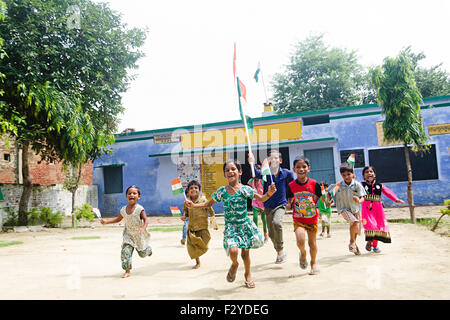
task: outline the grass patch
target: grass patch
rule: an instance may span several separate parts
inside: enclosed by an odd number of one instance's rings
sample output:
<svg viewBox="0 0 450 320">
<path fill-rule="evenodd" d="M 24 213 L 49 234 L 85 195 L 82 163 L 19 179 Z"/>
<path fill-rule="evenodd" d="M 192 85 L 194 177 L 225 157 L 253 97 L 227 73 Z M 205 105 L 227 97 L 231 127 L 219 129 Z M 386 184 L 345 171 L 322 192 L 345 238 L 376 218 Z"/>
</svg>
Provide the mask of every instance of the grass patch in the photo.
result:
<svg viewBox="0 0 450 320">
<path fill-rule="evenodd" d="M 437 228 L 436 227 L 435 233 L 449 237 L 450 237 L 450 222 L 448 218 L 447 217 L 443 217 L 440 221 Z M 419 225 L 427 227 L 430 231 L 435 224 L 437 220 L 437 218 L 416 218 L 416 224 Z M 393 220 L 389 220 L 389 222 L 394 223 L 404 223 L 409 224 L 411 223 L 411 219 L 391 219 Z"/>
<path fill-rule="evenodd" d="M 23 244 L 23 242 L 21 241 L 14 241 L 6 242 L 0 241 L 0 247 L 5 247 L 13 245 Z"/>
<path fill-rule="evenodd" d="M 183 227 L 184 226 L 160 226 L 156 227 L 151 227 L 147 230 L 150 232 L 154 232 L 158 231 L 165 232 L 182 231 Z"/>
<path fill-rule="evenodd" d="M 78 237 L 72 237 L 73 240 L 83 240 L 96 239 L 100 239 L 100 236 L 80 236 Z"/>
</svg>

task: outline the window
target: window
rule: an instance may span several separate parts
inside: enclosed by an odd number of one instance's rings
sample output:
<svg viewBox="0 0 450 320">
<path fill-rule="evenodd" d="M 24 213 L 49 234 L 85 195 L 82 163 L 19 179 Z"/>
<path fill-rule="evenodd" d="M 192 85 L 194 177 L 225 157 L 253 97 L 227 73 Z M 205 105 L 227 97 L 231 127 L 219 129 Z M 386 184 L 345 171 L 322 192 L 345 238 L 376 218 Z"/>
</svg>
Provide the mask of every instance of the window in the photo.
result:
<svg viewBox="0 0 450 320">
<path fill-rule="evenodd" d="M 4 156 L 3 154 L 4 161 L 10 162 L 11 158 L 10 154 L 8 153 L 4 153 Z"/>
<path fill-rule="evenodd" d="M 376 169 L 377 181 L 382 182 L 399 182 L 408 181 L 404 149 L 403 147 L 398 147 L 396 148 L 389 148 L 385 149 L 369 150 L 369 159 L 370 165 Z M 419 153 L 415 153 L 410 150 L 409 151 L 413 176 L 413 180 L 431 180 L 438 179 L 437 161 L 436 154 L 436 149 L 435 145 L 431 145 L 429 152 Z"/>
<path fill-rule="evenodd" d="M 330 122 L 328 113 L 327 115 L 323 115 L 310 117 L 303 117 L 302 119 L 304 127 L 305 126 L 319 124 L 325 123 L 329 123 Z"/>
<path fill-rule="evenodd" d="M 104 193 L 107 194 L 119 193 L 123 193 L 123 179 L 122 166 L 115 166 L 103 167 L 104 183 Z"/>
<path fill-rule="evenodd" d="M 340 153 L 341 163 L 346 162 L 348 158 L 351 154 L 355 154 L 355 163 L 354 168 L 361 168 L 365 167 L 364 149 L 354 149 L 352 150 L 341 150 Z"/>
</svg>

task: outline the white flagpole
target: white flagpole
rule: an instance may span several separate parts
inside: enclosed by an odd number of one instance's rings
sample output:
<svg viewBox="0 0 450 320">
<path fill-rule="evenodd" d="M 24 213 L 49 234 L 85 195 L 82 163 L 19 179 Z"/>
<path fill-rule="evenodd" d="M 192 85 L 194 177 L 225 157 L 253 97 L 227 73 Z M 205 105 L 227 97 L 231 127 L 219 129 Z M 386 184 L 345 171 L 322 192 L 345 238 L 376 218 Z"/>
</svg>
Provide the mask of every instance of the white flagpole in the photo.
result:
<svg viewBox="0 0 450 320">
<path fill-rule="evenodd" d="M 263 74 L 260 62 L 259 61 L 259 65 L 261 76 L 261 78 L 262 82 L 265 95 L 266 101 L 266 103 L 268 103 L 267 92 L 266 94 L 266 89 L 264 81 Z"/>
</svg>

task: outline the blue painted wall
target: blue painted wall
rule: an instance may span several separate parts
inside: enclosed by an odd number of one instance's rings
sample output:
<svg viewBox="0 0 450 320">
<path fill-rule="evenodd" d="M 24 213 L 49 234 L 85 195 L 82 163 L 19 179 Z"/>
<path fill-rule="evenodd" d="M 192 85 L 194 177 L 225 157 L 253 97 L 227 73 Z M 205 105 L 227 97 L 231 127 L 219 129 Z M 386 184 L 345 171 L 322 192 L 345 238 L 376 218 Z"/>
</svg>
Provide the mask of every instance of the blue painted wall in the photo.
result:
<svg viewBox="0 0 450 320">
<path fill-rule="evenodd" d="M 113 147 L 113 154 L 105 156 L 100 160 L 94 161 L 94 184 L 98 184 L 99 206 L 104 216 L 116 216 L 122 206 L 127 204 L 125 197 L 125 189 L 129 186 L 134 184 L 140 187 L 142 193 L 140 203 L 146 210 L 149 215 L 170 215 L 169 206 L 178 206 L 181 210 L 184 199 L 183 195 L 172 196 L 170 181 L 178 177 L 176 163 L 171 156 L 149 157 L 150 154 L 165 154 L 180 151 L 180 143 L 154 144 L 152 132 L 144 132 L 127 136 L 119 136 L 116 143 Z M 320 124 L 302 127 L 302 140 L 308 141 L 323 138 L 336 138 L 332 140 L 300 143 L 289 145 L 291 161 L 305 150 L 333 147 L 334 153 L 336 181 L 342 180 L 339 173 L 340 157 L 340 150 L 355 149 L 364 149 L 366 165 L 369 165 L 368 150 L 373 149 L 379 149 L 376 130 L 376 122 L 384 119 L 381 114 L 361 116 L 354 116 L 358 112 L 368 113 L 380 111 L 376 106 L 356 111 L 348 110 L 330 113 L 330 123 Z M 413 186 L 415 205 L 436 204 L 442 204 L 444 199 L 450 199 L 450 190 L 448 186 L 450 178 L 450 157 L 449 153 L 450 139 L 450 134 L 430 136 L 429 142 L 436 145 L 439 179 L 426 181 L 414 181 Z M 104 194 L 102 165 L 112 164 L 123 164 L 123 192 L 116 194 Z M 422 110 L 424 125 L 428 134 L 428 125 L 450 123 L 450 106 Z M 407 182 L 385 183 L 396 195 L 407 202 Z M 302 117 L 297 113 L 294 117 L 282 121 L 299 121 Z M 362 181 L 361 168 L 355 169 L 357 180 Z M 223 204 L 215 204 L 213 208 L 218 212 L 223 212 Z M 387 206 L 397 205 L 385 197 Z M 276 118 L 267 122 L 275 122 Z M 292 168 L 292 161 L 289 165 Z"/>
</svg>

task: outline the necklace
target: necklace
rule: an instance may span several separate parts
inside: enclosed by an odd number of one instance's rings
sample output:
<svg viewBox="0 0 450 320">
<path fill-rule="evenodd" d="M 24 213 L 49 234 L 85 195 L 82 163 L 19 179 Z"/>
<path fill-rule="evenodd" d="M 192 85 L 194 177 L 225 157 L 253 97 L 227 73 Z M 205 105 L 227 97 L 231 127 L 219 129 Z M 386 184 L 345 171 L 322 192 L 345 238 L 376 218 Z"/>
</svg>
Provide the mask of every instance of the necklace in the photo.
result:
<svg viewBox="0 0 450 320">
<path fill-rule="evenodd" d="M 237 189 L 229 184 L 228 183 L 228 187 L 229 187 L 235 192 L 233 193 L 237 193 L 240 189 L 241 186 L 239 184 Z"/>
</svg>

